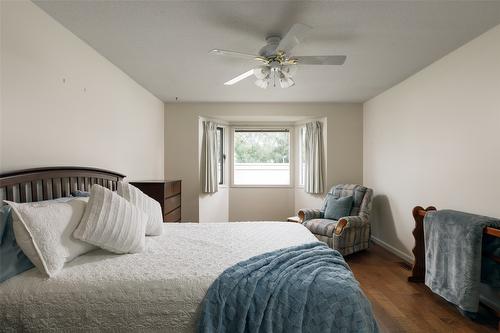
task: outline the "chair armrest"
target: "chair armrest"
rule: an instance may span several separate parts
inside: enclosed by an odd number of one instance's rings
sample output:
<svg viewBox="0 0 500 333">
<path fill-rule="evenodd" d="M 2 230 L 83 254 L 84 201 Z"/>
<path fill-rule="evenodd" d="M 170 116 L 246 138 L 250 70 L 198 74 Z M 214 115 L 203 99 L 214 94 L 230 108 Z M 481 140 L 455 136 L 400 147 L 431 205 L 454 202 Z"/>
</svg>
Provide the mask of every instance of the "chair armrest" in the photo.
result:
<svg viewBox="0 0 500 333">
<path fill-rule="evenodd" d="M 337 236 L 341 235 L 344 230 L 348 228 L 358 228 L 364 226 L 369 221 L 365 218 L 360 216 L 346 216 L 348 217 L 344 217 L 340 218 L 335 229 L 335 233 Z"/>
<path fill-rule="evenodd" d="M 300 222 L 302 222 L 313 219 L 319 218 L 323 218 L 324 214 L 323 212 L 318 209 L 301 209 L 300 211 L 299 209 L 298 215 Z"/>
</svg>

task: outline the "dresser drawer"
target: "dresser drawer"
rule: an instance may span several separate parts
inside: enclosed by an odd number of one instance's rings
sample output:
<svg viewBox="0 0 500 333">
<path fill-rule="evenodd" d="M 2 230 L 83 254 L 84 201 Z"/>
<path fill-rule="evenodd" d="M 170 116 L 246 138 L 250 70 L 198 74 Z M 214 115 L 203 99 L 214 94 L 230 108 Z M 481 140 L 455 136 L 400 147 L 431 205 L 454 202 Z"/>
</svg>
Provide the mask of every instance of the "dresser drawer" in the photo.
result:
<svg viewBox="0 0 500 333">
<path fill-rule="evenodd" d="M 173 181 L 175 182 L 171 182 L 165 183 L 165 198 L 168 198 L 181 193 L 181 182 L 179 181 Z"/>
<path fill-rule="evenodd" d="M 181 195 L 179 194 L 164 200 L 166 201 L 165 202 L 164 204 L 165 210 L 164 208 L 165 213 L 168 213 L 181 206 Z"/>
<path fill-rule="evenodd" d="M 181 208 L 179 207 L 171 212 L 164 215 L 164 218 L 165 222 L 176 222 L 180 221 L 181 213 Z"/>
<path fill-rule="evenodd" d="M 130 184 L 138 188 L 147 195 L 161 204 L 162 214 L 164 221 L 173 222 L 180 222 L 181 218 L 181 209 L 182 185 L 182 180 L 158 180 L 156 181 L 140 181 L 130 182 Z"/>
</svg>

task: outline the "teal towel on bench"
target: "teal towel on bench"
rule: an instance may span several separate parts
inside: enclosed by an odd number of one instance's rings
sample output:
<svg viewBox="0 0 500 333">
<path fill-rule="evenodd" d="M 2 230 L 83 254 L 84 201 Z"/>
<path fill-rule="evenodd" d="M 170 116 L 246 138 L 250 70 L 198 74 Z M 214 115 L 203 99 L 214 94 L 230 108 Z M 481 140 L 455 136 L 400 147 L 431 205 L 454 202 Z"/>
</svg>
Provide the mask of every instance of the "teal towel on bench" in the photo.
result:
<svg viewBox="0 0 500 333">
<path fill-rule="evenodd" d="M 477 312 L 479 305 L 479 297 L 481 274 L 483 229 L 488 226 L 500 228 L 500 220 L 493 218 L 451 210 L 429 211 L 424 218 L 425 257 L 426 267 L 425 284 L 434 292 L 457 306 L 462 310 L 469 312 Z"/>
<path fill-rule="evenodd" d="M 371 305 L 361 290 L 350 269 L 338 251 L 330 249 L 323 243 L 315 242 L 262 254 L 239 263 L 224 271 L 213 283 L 209 289 L 202 306 L 202 312 L 199 324 L 199 332 L 229 332 L 233 333 L 256 332 L 378 332 L 378 327 L 372 313 Z"/>
</svg>

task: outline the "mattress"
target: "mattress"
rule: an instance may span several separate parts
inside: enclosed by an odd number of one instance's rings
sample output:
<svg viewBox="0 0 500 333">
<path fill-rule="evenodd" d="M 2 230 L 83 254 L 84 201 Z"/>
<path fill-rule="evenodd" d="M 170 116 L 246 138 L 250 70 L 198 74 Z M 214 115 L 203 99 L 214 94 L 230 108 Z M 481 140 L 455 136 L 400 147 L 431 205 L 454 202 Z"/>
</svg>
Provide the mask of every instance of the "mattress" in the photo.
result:
<svg viewBox="0 0 500 333">
<path fill-rule="evenodd" d="M 191 223 L 165 224 L 163 235 L 154 237 L 147 237 L 145 253 L 118 255 L 101 250 L 92 251 L 66 264 L 61 273 L 51 278 L 46 278 L 35 268 L 10 279 L 0 285 L 0 331 L 46 331 L 55 329 L 77 331 L 137 331 L 194 332 L 201 309 L 201 303 L 212 282 L 228 267 L 257 255 L 282 248 L 317 241 L 315 237 L 302 225 L 294 223 L 268 222 L 243 222 L 199 224 Z"/>
</svg>

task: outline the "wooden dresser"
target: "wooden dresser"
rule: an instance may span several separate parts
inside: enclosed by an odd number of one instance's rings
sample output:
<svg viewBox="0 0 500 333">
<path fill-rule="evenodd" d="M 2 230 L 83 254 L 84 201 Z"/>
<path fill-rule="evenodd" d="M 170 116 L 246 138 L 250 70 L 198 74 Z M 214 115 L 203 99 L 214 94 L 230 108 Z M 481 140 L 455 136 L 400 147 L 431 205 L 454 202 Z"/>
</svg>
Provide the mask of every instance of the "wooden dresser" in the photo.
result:
<svg viewBox="0 0 500 333">
<path fill-rule="evenodd" d="M 138 181 L 130 182 L 130 184 L 138 188 L 146 194 L 159 202 L 161 206 L 164 219 L 165 222 L 180 222 L 181 218 L 181 180 L 175 180 L 171 181 L 167 180 L 161 180 L 157 181 Z"/>
</svg>

